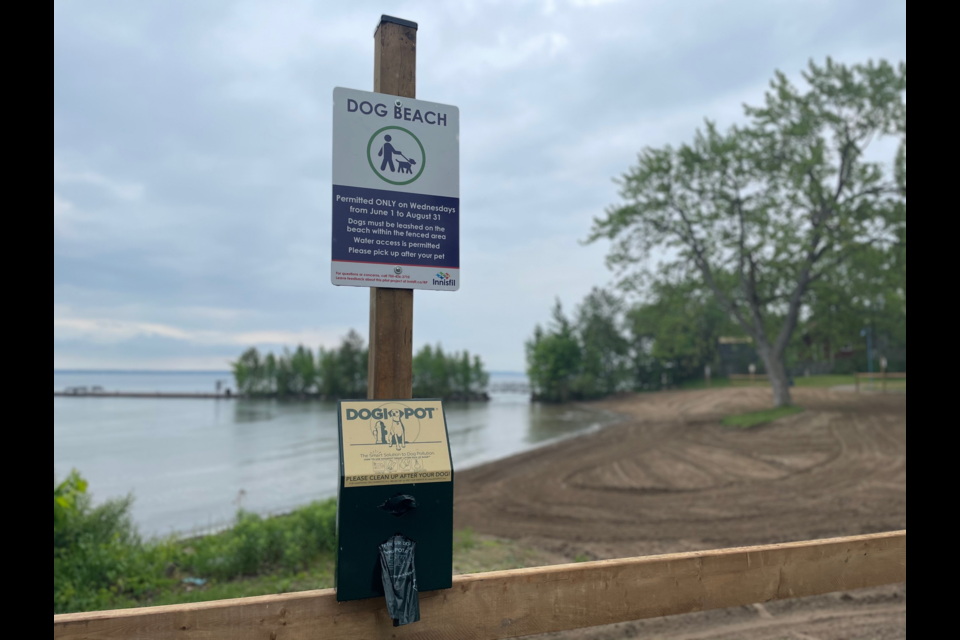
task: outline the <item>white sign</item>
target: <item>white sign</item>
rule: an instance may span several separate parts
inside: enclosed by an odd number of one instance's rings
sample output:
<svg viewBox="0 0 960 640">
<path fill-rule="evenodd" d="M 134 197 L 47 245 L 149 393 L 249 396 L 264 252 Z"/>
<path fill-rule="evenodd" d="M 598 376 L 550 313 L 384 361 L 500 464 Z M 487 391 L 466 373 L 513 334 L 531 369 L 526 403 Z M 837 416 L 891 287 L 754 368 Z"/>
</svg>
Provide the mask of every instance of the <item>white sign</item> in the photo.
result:
<svg viewBox="0 0 960 640">
<path fill-rule="evenodd" d="M 333 126 L 333 184 L 331 281 L 336 285 L 456 291 L 460 287 L 459 114 L 458 107 L 376 93 L 335 87 Z"/>
</svg>

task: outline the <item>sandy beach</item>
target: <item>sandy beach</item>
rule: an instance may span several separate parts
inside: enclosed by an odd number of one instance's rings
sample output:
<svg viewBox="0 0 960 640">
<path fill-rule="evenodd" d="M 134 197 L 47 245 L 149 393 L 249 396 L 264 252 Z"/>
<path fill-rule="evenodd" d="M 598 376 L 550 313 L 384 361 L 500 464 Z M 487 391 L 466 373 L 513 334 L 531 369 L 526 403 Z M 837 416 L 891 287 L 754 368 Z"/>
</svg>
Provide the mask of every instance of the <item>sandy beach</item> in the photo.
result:
<svg viewBox="0 0 960 640">
<path fill-rule="evenodd" d="M 770 407 L 770 391 L 759 387 L 632 395 L 589 405 L 624 415 L 623 423 L 459 473 L 456 479 L 456 527 L 511 539 L 538 550 L 557 563 L 775 543 L 906 529 L 906 395 L 862 395 L 824 389 L 794 389 L 794 401 L 807 411 L 745 432 L 720 426 L 723 416 Z M 906 638 L 906 589 L 904 585 L 584 630 L 550 635 L 559 638 L 775 639 Z"/>
</svg>

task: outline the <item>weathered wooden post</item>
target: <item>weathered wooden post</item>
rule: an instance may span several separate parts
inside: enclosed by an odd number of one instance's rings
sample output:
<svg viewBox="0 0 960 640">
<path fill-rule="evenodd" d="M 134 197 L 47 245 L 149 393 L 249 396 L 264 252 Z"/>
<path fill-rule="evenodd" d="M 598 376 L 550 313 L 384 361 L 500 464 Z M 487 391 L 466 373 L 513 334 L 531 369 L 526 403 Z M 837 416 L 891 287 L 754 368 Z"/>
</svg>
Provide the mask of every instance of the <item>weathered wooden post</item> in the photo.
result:
<svg viewBox="0 0 960 640">
<path fill-rule="evenodd" d="M 412 342 L 414 289 L 382 288 L 370 288 L 370 315 L 368 369 L 368 399 L 406 399 L 412 397 Z M 374 92 L 416 99 L 416 43 L 418 27 L 417 23 L 383 15 L 375 33 L 374 72 Z"/>
<path fill-rule="evenodd" d="M 756 369 L 756 365 L 752 363 L 749 366 L 749 371 L 750 381 L 751 385 L 753 385 L 755 381 Z"/>
<path fill-rule="evenodd" d="M 335 285 L 370 287 L 370 319 L 367 399 L 341 399 L 338 409 L 340 455 L 335 582 L 339 602 L 384 596 L 395 626 L 419 621 L 418 592 L 448 588 L 452 585 L 453 465 L 441 399 L 412 400 L 413 289 L 453 292 L 459 290 L 459 109 L 453 106 L 416 99 L 416 23 L 383 15 L 375 31 L 374 92 L 337 87 L 333 91 L 333 146 L 331 283 Z"/>
<path fill-rule="evenodd" d="M 886 357 L 881 357 L 880 362 L 881 371 L 882 387 L 882 393 L 886 394 L 887 390 L 887 366 L 888 362 Z"/>
<path fill-rule="evenodd" d="M 705 380 L 705 384 L 706 388 L 711 388 L 711 368 L 709 364 L 704 367 Z"/>
</svg>

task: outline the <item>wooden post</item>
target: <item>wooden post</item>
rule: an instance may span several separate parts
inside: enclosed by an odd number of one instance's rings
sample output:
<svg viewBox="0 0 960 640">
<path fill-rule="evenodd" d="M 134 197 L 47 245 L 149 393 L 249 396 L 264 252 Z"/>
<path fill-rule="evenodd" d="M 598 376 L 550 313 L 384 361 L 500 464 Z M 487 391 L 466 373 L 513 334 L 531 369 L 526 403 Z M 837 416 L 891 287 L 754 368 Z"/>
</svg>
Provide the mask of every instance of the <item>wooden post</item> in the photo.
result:
<svg viewBox="0 0 960 640">
<path fill-rule="evenodd" d="M 705 385 L 708 390 L 711 386 L 711 369 L 710 365 L 706 365 L 704 370 L 705 376 Z"/>
<path fill-rule="evenodd" d="M 413 289 L 371 288 L 368 370 L 368 399 L 406 399 L 412 397 L 412 361 Z M 417 23 L 383 15 L 375 33 L 374 92 L 409 98 L 416 98 L 416 45 Z"/>
<path fill-rule="evenodd" d="M 880 362 L 881 368 L 882 392 L 884 395 L 887 391 L 887 361 L 886 357 L 882 357 Z"/>
</svg>

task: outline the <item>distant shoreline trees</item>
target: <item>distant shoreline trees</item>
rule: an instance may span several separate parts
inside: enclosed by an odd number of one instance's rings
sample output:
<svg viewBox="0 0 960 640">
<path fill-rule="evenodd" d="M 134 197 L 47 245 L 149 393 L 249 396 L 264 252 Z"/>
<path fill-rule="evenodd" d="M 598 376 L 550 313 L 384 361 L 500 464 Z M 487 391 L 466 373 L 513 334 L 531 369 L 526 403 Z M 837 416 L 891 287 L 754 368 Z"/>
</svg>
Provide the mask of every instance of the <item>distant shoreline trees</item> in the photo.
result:
<svg viewBox="0 0 960 640">
<path fill-rule="evenodd" d="M 350 331 L 337 348 L 329 349 L 320 348 L 316 355 L 308 348 L 300 345 L 294 351 L 286 350 L 278 356 L 272 353 L 262 354 L 255 348 L 248 349 L 231 365 L 238 393 L 250 397 L 293 399 L 297 398 L 332 400 L 350 398 L 365 398 L 367 394 L 368 348 L 363 339 L 354 331 Z M 413 357 L 413 396 L 420 398 L 427 397 L 458 401 L 477 401 L 488 400 L 487 389 L 489 377 L 479 356 L 471 357 L 468 351 L 446 354 L 438 344 L 435 348 L 427 344 Z"/>
<path fill-rule="evenodd" d="M 700 283 L 688 281 L 671 282 L 661 281 L 646 289 L 644 299 L 631 303 L 609 291 L 594 288 L 569 316 L 557 301 L 549 324 L 536 327 L 526 346 L 527 369 L 534 401 L 557 402 L 591 400 L 626 391 L 652 391 L 672 388 L 703 379 L 705 366 L 710 366 L 715 379 L 730 373 L 747 373 L 747 365 L 756 363 L 758 373 L 765 376 L 767 371 L 753 344 L 707 288 Z M 899 276 L 890 275 L 833 292 L 830 297 L 821 289 L 785 351 L 784 364 L 787 374 L 800 375 L 809 367 L 820 373 L 849 374 L 867 369 L 865 342 L 860 329 L 870 327 L 873 332 L 875 367 L 881 356 L 887 357 L 890 371 L 905 371 L 906 362 L 905 268 Z M 724 340 L 742 343 L 742 351 L 721 356 Z"/>
</svg>

